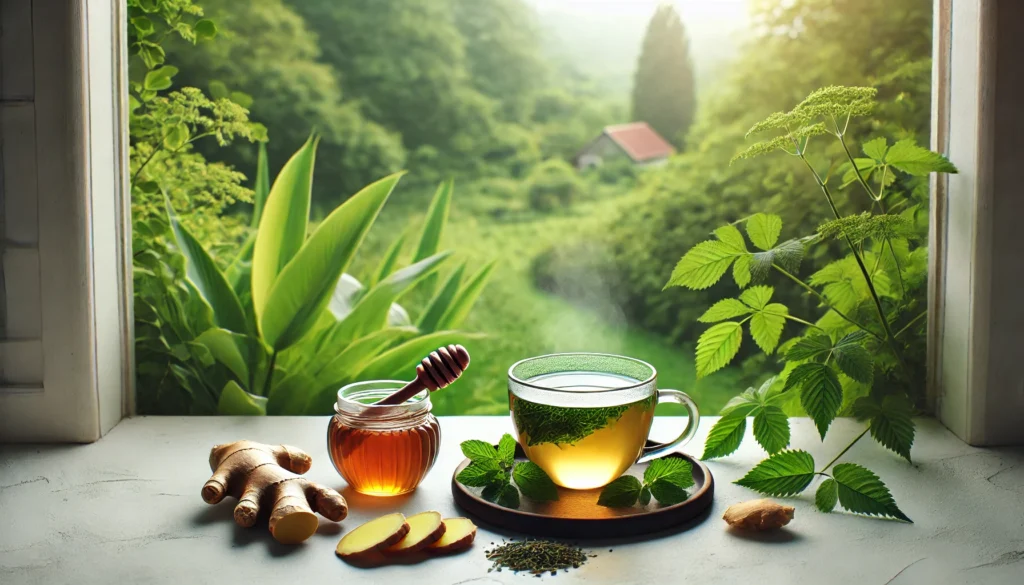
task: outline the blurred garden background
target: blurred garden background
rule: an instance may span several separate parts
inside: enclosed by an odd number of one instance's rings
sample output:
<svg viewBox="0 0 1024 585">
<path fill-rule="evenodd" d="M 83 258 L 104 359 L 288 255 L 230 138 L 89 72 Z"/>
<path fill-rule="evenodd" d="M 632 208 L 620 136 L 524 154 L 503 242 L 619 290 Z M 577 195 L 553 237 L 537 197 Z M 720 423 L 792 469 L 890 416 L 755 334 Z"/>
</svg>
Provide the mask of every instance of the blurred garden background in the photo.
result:
<svg viewBox="0 0 1024 585">
<path fill-rule="evenodd" d="M 453 180 L 452 196 L 437 249 L 452 253 L 397 297 L 410 329 L 420 323 L 448 282 L 462 292 L 479 277 L 479 297 L 457 324 L 474 361 L 460 383 L 433 397 L 437 414 L 502 414 L 507 412 L 506 371 L 513 361 L 559 351 L 597 351 L 634 356 L 656 365 L 662 387 L 685 390 L 706 413 L 716 413 L 730 397 L 770 375 L 776 364 L 753 349 L 733 366 L 697 381 L 692 346 L 700 332 L 696 318 L 729 290 L 662 290 L 680 256 L 716 228 L 761 210 L 782 216 L 787 238 L 811 233 L 829 214 L 799 161 L 770 157 L 730 165 L 750 125 L 774 111 L 787 110 L 816 88 L 832 84 L 877 86 L 881 113 L 864 130 L 928 144 L 932 0 L 293 0 L 129 0 L 131 45 L 133 198 L 140 413 L 202 413 L 215 411 L 222 383 L 199 390 L 214 364 L 196 330 L 173 326 L 154 301 L 163 286 L 187 296 L 190 289 L 163 220 L 167 209 L 152 194 L 165 193 L 173 211 L 229 277 L 256 227 L 253 203 L 260 191 L 258 161 L 262 143 L 270 181 L 315 131 L 319 138 L 309 214 L 310 231 L 359 189 L 398 170 L 407 170 L 345 272 L 369 290 L 392 268 L 422 260 L 423 225 L 439 184 Z M 784 304 L 811 315 L 820 310 L 802 289 L 779 283 L 775 293 Z M 194 87 L 209 104 L 191 109 L 176 93 Z M 823 267 L 829 257 L 827 248 L 806 260 L 810 269 Z M 411 379 L 413 363 L 401 365 L 385 377 Z M 398 337 L 375 350 L 385 352 L 402 342 Z"/>
</svg>

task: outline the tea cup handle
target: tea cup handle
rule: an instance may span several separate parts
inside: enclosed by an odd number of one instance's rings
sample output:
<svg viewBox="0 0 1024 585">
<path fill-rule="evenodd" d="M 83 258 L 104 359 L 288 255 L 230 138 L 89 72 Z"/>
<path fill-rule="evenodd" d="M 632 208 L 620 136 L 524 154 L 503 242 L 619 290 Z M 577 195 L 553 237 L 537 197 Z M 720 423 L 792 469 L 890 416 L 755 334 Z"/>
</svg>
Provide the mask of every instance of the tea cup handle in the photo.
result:
<svg viewBox="0 0 1024 585">
<path fill-rule="evenodd" d="M 693 400 L 686 394 L 677 390 L 663 389 L 658 391 L 658 403 L 669 402 L 674 402 L 685 407 L 688 413 L 688 419 L 687 426 L 679 436 L 671 442 L 652 445 L 644 448 L 637 463 L 643 463 L 659 457 L 674 450 L 678 447 L 690 441 L 696 433 L 699 421 L 699 411 Z"/>
</svg>

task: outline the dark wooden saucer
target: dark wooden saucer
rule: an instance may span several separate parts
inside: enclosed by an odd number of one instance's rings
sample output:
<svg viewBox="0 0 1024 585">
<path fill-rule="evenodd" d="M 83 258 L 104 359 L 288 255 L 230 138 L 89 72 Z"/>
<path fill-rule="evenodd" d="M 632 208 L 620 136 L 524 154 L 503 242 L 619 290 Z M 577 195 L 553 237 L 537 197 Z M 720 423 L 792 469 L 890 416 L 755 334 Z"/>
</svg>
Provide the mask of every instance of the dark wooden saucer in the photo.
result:
<svg viewBox="0 0 1024 585">
<path fill-rule="evenodd" d="M 636 506 L 629 508 L 609 508 L 596 505 L 601 490 L 573 490 L 558 488 L 559 500 L 552 502 L 534 502 L 523 496 L 519 510 L 506 508 L 485 500 L 480 496 L 481 488 L 469 488 L 455 481 L 455 476 L 470 463 L 467 458 L 456 469 L 450 482 L 455 503 L 471 517 L 500 528 L 534 536 L 553 536 L 575 538 L 613 538 L 654 533 L 674 527 L 697 517 L 710 507 L 713 499 L 714 483 L 710 470 L 700 461 L 683 453 L 673 453 L 666 457 L 677 457 L 690 462 L 695 485 L 689 488 L 690 497 L 683 502 L 669 506 L 662 506 L 653 500 L 648 506 Z M 633 465 L 626 473 L 642 478 L 647 463 Z M 516 461 L 526 460 L 521 447 L 517 446 Z"/>
</svg>

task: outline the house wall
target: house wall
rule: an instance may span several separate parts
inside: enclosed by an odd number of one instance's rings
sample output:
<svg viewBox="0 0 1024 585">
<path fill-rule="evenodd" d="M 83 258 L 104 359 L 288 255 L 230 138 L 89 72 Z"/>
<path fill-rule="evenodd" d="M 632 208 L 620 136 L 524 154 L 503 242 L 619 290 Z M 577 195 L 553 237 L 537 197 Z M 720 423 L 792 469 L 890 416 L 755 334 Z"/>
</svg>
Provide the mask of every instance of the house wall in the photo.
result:
<svg viewBox="0 0 1024 585">
<path fill-rule="evenodd" d="M 600 165 L 609 160 L 620 158 L 627 157 L 626 153 L 609 137 L 605 134 L 602 134 L 589 145 L 577 156 L 576 163 L 577 169 L 582 170 L 591 167 Z"/>
</svg>

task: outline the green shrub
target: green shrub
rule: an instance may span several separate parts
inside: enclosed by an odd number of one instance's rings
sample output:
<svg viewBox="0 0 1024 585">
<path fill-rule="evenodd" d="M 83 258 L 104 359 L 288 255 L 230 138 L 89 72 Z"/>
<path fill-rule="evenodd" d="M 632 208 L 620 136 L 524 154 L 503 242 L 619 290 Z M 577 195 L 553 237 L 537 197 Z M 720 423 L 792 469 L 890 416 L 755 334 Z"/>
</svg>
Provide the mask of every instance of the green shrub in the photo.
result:
<svg viewBox="0 0 1024 585">
<path fill-rule="evenodd" d="M 585 186 L 573 167 L 562 159 L 549 159 L 533 168 L 527 180 L 527 194 L 530 207 L 536 211 L 545 212 L 568 208 L 579 195 Z"/>
</svg>

